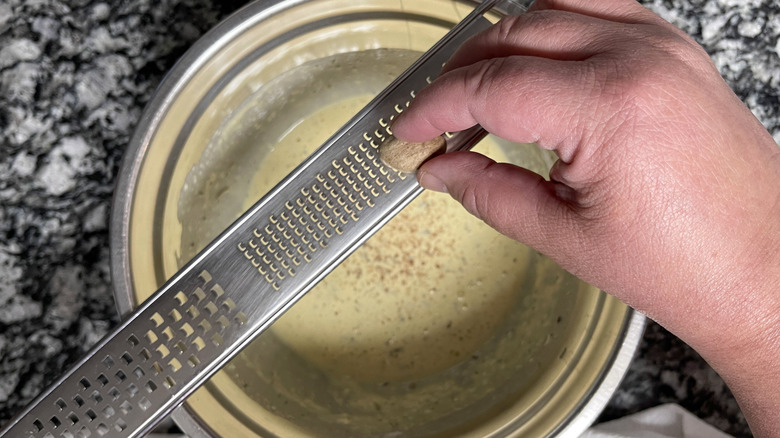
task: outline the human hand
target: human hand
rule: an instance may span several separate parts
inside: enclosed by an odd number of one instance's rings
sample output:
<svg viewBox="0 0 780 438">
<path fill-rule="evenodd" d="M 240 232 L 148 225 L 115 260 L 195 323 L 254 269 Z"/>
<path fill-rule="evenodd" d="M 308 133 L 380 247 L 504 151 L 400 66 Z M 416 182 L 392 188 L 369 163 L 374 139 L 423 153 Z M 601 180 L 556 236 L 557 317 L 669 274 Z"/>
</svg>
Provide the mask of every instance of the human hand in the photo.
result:
<svg viewBox="0 0 780 438">
<path fill-rule="evenodd" d="M 447 192 L 491 226 L 553 258 L 566 269 L 647 314 L 697 349 L 730 384 L 757 436 L 771 436 L 780 420 L 780 396 L 767 394 L 767 385 L 780 385 L 776 371 L 780 361 L 780 152 L 770 135 L 727 86 L 705 52 L 686 35 L 632 0 L 539 0 L 526 15 L 507 18 L 464 44 L 434 83 L 422 91 L 392 127 L 395 137 L 419 143 L 447 131 L 458 131 L 478 123 L 495 135 L 517 142 L 534 142 L 560 156 L 547 181 L 532 172 L 469 152 L 450 153 L 432 159 L 421 167 L 417 176 L 425 188 Z"/>
</svg>

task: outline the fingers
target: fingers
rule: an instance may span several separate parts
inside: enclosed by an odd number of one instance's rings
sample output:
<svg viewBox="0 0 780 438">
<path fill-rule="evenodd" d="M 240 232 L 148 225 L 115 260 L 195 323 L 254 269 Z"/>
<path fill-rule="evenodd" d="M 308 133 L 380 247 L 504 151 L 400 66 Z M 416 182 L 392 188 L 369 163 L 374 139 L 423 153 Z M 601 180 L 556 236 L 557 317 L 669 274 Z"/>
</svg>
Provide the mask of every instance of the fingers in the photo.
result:
<svg viewBox="0 0 780 438">
<path fill-rule="evenodd" d="M 625 41 L 634 30 L 630 25 L 566 11 L 541 9 L 527 14 L 507 18 L 466 42 L 449 61 L 442 74 L 433 84 L 420 92 L 409 109 L 399 116 L 392 126 L 396 136 L 406 141 L 421 142 L 447 131 L 459 131 L 479 123 L 491 133 L 513 141 L 538 143 L 541 147 L 554 150 L 564 162 L 570 162 L 576 152 L 577 129 L 585 129 L 578 121 L 592 113 L 591 108 L 599 103 L 596 94 L 603 85 L 590 58 L 607 51 L 617 41 Z M 620 6 L 625 10 L 617 11 L 624 17 L 631 13 L 638 14 L 636 7 L 626 6 L 624 1 L 614 0 L 605 3 Z M 576 5 L 574 1 L 548 4 L 557 7 Z"/>
<path fill-rule="evenodd" d="M 605 46 L 611 44 L 627 30 L 625 25 L 563 11 L 541 10 L 520 15 L 504 17 L 496 24 L 467 40 L 456 52 L 444 67 L 443 73 L 486 59 L 516 55 L 532 56 L 560 60 L 583 60 L 603 51 Z"/>
<path fill-rule="evenodd" d="M 518 142 L 535 142 L 541 147 L 554 150 L 562 160 L 569 162 L 575 152 L 579 135 L 577 119 L 590 113 L 595 78 L 586 63 L 570 62 L 565 63 L 536 57 L 513 56 L 486 60 L 448 72 L 420 92 L 409 107 L 393 123 L 393 134 L 406 141 L 421 142 L 448 131 L 459 131 L 478 124 L 499 137 Z"/>
<path fill-rule="evenodd" d="M 497 163 L 489 158 L 474 152 L 452 152 L 435 158 L 425 163 L 418 172 L 418 178 L 423 187 L 433 190 L 447 192 L 470 212 L 503 234 L 527 244 L 542 252 L 555 251 L 561 245 L 571 246 L 577 239 L 571 238 L 576 231 L 572 224 L 571 210 L 556 195 L 555 184 L 547 181 L 539 175 L 514 165 L 503 163 Z"/>
<path fill-rule="evenodd" d="M 580 1 L 574 0 L 538 0 L 526 14 L 505 17 L 497 23 L 464 43 L 448 62 L 443 71 L 447 71 L 485 59 L 514 55 L 538 56 L 557 60 L 581 60 L 598 53 L 605 47 L 625 40 L 626 36 L 636 29 L 637 24 L 662 24 L 671 28 L 665 21 L 633 0 Z"/>
<path fill-rule="evenodd" d="M 566 11 L 578 14 L 615 22 L 630 24 L 659 24 L 667 22 L 634 0 L 536 0 L 529 9 L 529 13 L 542 10 L 549 10 Z"/>
</svg>

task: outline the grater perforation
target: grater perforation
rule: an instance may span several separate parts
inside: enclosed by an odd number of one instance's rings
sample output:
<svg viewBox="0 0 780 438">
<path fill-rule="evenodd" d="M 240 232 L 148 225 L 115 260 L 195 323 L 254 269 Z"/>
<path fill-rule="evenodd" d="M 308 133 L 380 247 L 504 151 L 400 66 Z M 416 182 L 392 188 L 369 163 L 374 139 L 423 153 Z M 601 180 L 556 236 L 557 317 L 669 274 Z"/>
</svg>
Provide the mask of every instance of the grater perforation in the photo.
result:
<svg viewBox="0 0 780 438">
<path fill-rule="evenodd" d="M 384 119 L 392 120 L 394 115 L 378 118 L 380 128 L 362 133 L 363 141 L 355 145 L 349 145 L 341 156 L 332 159 L 327 170 L 315 174 L 313 182 L 304 182 L 299 189 L 295 199 L 286 201 L 278 212 L 269 215 L 268 220 L 253 228 L 251 237 L 236 244 L 238 250 L 251 265 L 274 290 L 279 290 L 286 279 L 295 277 L 301 265 L 310 263 L 317 251 L 326 249 L 332 239 L 343 234 L 345 225 L 358 221 L 364 209 L 375 207 L 377 199 L 391 191 L 390 187 L 398 180 L 405 180 L 407 175 L 389 168 L 378 160 L 377 148 L 391 132 L 389 124 Z M 403 105 L 408 106 L 408 99 Z"/>
<path fill-rule="evenodd" d="M 2 436 L 46 438 L 75 437 L 138 437 L 149 431 L 154 425 L 225 364 L 378 229 L 422 191 L 413 175 L 391 169 L 379 160 L 378 147 L 391 133 L 391 122 L 409 106 L 417 91 L 430 82 L 443 64 L 466 38 L 491 24 L 481 16 L 499 1 L 485 1 L 293 172 L 167 282 L 79 362 L 2 430 Z M 449 150 L 471 147 L 485 134 L 479 126 L 468 130 L 447 135 Z"/>
</svg>

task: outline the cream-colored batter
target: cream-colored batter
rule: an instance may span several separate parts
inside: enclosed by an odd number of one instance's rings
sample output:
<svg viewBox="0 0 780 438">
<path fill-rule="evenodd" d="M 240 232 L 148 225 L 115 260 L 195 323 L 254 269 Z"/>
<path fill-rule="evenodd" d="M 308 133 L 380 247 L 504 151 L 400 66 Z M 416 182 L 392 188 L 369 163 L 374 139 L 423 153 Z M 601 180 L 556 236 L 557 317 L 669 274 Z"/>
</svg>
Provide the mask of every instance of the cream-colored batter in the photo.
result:
<svg viewBox="0 0 780 438">
<path fill-rule="evenodd" d="M 535 419 L 522 436 L 543 435 L 537 427 L 542 420 L 556 428 L 559 419 L 578 408 L 581 394 L 589 393 L 595 378 L 589 372 L 603 367 L 624 316 L 620 312 L 607 326 L 599 293 L 535 252 L 499 238 L 445 195 L 426 193 L 303 299 L 269 331 L 259 336 L 187 401 L 189 407 L 221 436 L 485 436 L 507 424 L 508 419 Z M 421 55 L 404 49 L 357 50 L 344 52 L 354 41 L 346 38 L 324 58 L 309 61 L 268 82 L 253 77 L 253 86 L 227 87 L 205 114 L 178 157 L 163 220 L 162 254 L 167 275 L 171 275 L 300 162 L 358 108 Z M 133 278 L 137 291 L 155 290 L 156 284 L 138 286 L 160 278 L 153 263 L 138 263 L 156 259 L 147 238 L 160 217 L 145 222 L 144 213 L 151 217 L 158 197 L 146 197 L 146 210 L 135 211 Z M 545 175 L 555 158 L 537 147 L 490 140 L 479 150 Z M 321 40 L 300 40 L 293 50 L 283 47 L 284 57 L 296 59 L 295 50 L 319 53 Z M 376 36 L 388 26 L 380 20 L 372 30 L 359 23 L 376 47 L 387 45 Z M 178 137 L 176 124 L 156 136 L 172 144 Z M 164 163 L 165 143 L 145 163 Z M 156 190 L 160 184 L 152 177 L 144 193 Z M 187 110 L 170 117 L 174 122 L 186 119 Z M 587 358 L 596 347 L 601 352 L 597 360 Z M 356 94 L 364 97 L 327 105 Z M 200 94 L 191 96 L 192 105 L 199 104 Z M 406 30 L 392 38 L 407 38 Z M 243 51 L 252 43 L 235 45 Z M 392 248 L 382 241 L 397 240 Z M 424 34 L 419 28 L 408 36 Z"/>
<path fill-rule="evenodd" d="M 250 416 L 259 436 L 393 436 L 403 430 L 414 436 L 428 436 L 467 423 L 510 400 L 535 400 L 536 388 L 544 388 L 544 375 L 566 365 L 561 352 L 574 352 L 565 333 L 582 333 L 571 313 L 581 304 L 577 294 L 582 285 L 546 258 L 491 231 L 444 194 L 425 193 L 288 311 L 270 330 L 257 338 L 218 375 L 219 399 Z M 412 51 L 382 49 L 339 54 L 304 65 L 249 96 L 221 126 L 188 177 L 179 202 L 182 260 L 187 259 L 292 170 L 365 103 L 420 55 Z M 534 145 L 513 144 L 488 137 L 477 150 L 545 175 L 553 160 Z"/>
<path fill-rule="evenodd" d="M 445 369 L 471 356 L 493 333 L 518 298 L 529 257 L 527 248 L 499 234 L 469 214 L 448 196 L 431 192 L 425 192 L 360 248 L 311 291 L 272 327 L 275 334 L 306 360 L 331 373 L 344 374 L 361 381 L 386 381 L 422 378 Z M 368 101 L 370 96 L 358 96 L 323 108 L 287 132 L 261 164 L 248 192 L 260 194 L 267 192 Z M 507 158 L 493 142 L 483 142 L 478 150 L 503 162 Z M 246 201 L 247 208 L 257 199 L 251 198 Z"/>
</svg>

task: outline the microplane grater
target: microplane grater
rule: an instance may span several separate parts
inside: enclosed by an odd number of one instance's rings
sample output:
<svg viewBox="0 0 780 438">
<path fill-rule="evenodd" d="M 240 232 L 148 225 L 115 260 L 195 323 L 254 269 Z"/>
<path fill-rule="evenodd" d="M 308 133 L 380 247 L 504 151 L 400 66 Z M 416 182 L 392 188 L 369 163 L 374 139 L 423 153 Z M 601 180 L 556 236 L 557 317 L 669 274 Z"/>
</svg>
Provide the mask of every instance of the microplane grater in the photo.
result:
<svg viewBox="0 0 780 438">
<path fill-rule="evenodd" d="M 61 378 L 37 398 L 2 430 L 0 436 L 50 438 L 141 437 L 275 320 L 362 243 L 422 191 L 414 175 L 393 170 L 380 161 L 377 148 L 391 132 L 390 124 L 413 100 L 415 92 L 430 82 L 453 52 L 467 38 L 491 24 L 482 16 L 500 1 L 484 1 L 295 170 L 167 282 Z M 486 132 L 479 126 L 446 136 L 449 150 L 471 148 Z"/>
</svg>

